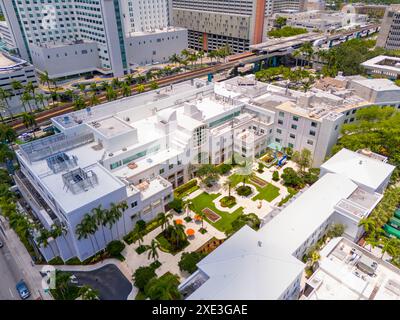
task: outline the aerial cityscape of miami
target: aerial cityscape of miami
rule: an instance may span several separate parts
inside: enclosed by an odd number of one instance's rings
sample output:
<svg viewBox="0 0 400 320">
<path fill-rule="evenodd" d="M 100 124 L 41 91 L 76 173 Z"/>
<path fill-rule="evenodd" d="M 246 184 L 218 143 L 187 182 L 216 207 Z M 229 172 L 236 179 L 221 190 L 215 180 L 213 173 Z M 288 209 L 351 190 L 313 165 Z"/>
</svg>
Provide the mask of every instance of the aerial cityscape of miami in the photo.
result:
<svg viewBox="0 0 400 320">
<path fill-rule="evenodd" d="M 74 300 L 116 300 L 149 308 L 149 315 L 185 317 L 217 315 L 248 316 L 255 307 L 250 301 L 295 300 L 298 305 L 324 300 L 400 300 L 400 0 L 0 0 L 0 304 L 20 300 L 66 300 L 78 305 Z"/>
</svg>

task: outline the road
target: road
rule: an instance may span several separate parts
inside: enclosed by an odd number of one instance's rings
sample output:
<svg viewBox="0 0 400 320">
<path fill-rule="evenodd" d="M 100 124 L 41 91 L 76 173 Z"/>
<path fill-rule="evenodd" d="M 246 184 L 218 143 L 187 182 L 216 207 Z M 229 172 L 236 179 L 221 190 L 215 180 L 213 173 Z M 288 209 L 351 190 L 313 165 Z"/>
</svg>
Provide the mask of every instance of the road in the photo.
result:
<svg viewBox="0 0 400 320">
<path fill-rule="evenodd" d="M 22 274 L 13 257 L 11 254 L 6 242 L 4 240 L 4 235 L 0 229 L 0 238 L 4 245 L 0 250 L 0 296 L 0 300 L 19 300 L 20 298 L 16 290 L 15 286 L 18 281 L 22 278 Z"/>
</svg>

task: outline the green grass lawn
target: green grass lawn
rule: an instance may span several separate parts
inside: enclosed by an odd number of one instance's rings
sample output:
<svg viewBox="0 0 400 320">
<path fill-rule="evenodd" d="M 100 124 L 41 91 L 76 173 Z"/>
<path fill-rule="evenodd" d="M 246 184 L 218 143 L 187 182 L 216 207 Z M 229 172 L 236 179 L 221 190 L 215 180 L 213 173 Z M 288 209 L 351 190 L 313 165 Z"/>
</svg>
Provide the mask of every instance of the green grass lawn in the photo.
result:
<svg viewBox="0 0 400 320">
<path fill-rule="evenodd" d="M 256 187 L 259 192 L 257 195 L 252 198 L 253 201 L 260 200 L 265 200 L 269 202 L 270 202 L 279 196 L 279 188 L 276 187 L 271 184 L 268 184 L 268 185 L 262 188 L 261 188 L 257 186 Z"/>
<path fill-rule="evenodd" d="M 244 177 L 246 180 L 246 184 L 250 184 L 254 186 L 257 190 L 260 193 L 258 194 L 252 198 L 253 201 L 260 200 L 265 200 L 269 202 L 270 202 L 280 195 L 279 194 L 279 188 L 276 187 L 269 183 L 264 187 L 262 188 L 257 185 L 250 180 L 248 176 L 244 176 L 236 174 L 234 174 L 229 177 L 230 181 L 232 181 L 233 185 L 232 188 L 234 188 L 238 185 L 243 185 L 243 181 Z"/>
<path fill-rule="evenodd" d="M 214 223 L 207 218 L 205 219 L 217 229 L 223 232 L 229 231 L 232 228 L 231 223 L 240 216 L 243 212 L 243 208 L 241 207 L 231 213 L 223 211 L 218 210 L 214 205 L 213 200 L 217 198 L 221 194 L 209 194 L 203 191 L 203 193 L 191 200 L 194 205 L 194 209 L 197 213 L 207 207 L 212 210 L 216 213 L 222 217 Z"/>
</svg>

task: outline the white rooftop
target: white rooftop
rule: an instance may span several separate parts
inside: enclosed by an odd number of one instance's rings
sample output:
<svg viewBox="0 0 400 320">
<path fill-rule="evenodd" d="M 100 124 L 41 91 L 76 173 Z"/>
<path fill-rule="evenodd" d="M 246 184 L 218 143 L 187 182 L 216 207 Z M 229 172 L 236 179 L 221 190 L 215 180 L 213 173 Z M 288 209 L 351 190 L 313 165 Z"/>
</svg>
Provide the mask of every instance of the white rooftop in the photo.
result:
<svg viewBox="0 0 400 320">
<path fill-rule="evenodd" d="M 367 156 L 343 148 L 326 162 L 321 165 L 321 169 L 324 169 L 330 172 L 341 174 L 347 177 L 357 183 L 372 189 L 377 190 L 382 183 L 389 177 L 395 168 L 395 167 L 382 161 L 378 161 Z"/>
<path fill-rule="evenodd" d="M 294 201 L 291 203 L 259 231 L 264 241 L 269 245 L 279 247 L 285 252 L 292 254 L 296 251 L 311 234 L 329 218 L 335 210 L 334 207 L 341 199 L 346 199 L 357 189 L 357 185 L 343 175 L 327 173 L 322 177 Z"/>
<path fill-rule="evenodd" d="M 259 233 L 247 226 L 245 226 L 200 262 L 198 264 L 199 269 L 205 273 L 209 278 L 195 291 L 188 298 L 189 300 L 194 299 L 217 300 L 215 299 L 230 300 L 247 300 L 251 299 L 264 300 L 269 300 L 278 299 L 284 291 L 297 276 L 302 272 L 304 267 L 303 263 L 274 246 L 270 246 L 263 242 Z"/>
</svg>

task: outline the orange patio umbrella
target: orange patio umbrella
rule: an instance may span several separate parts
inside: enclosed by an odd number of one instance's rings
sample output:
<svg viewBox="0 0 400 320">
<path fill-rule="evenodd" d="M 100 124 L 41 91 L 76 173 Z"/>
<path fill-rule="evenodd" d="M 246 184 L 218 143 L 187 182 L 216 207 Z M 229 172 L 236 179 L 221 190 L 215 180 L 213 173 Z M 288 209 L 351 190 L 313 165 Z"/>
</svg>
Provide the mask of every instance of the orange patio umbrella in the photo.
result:
<svg viewBox="0 0 400 320">
<path fill-rule="evenodd" d="M 202 220 L 202 217 L 200 215 L 196 214 L 195 216 L 195 220 Z"/>
<path fill-rule="evenodd" d="M 175 222 L 177 224 L 183 224 L 183 220 L 181 219 L 176 219 Z"/>
<path fill-rule="evenodd" d="M 186 232 L 188 236 L 193 236 L 195 234 L 195 230 L 191 229 L 187 229 Z"/>
</svg>

